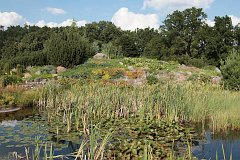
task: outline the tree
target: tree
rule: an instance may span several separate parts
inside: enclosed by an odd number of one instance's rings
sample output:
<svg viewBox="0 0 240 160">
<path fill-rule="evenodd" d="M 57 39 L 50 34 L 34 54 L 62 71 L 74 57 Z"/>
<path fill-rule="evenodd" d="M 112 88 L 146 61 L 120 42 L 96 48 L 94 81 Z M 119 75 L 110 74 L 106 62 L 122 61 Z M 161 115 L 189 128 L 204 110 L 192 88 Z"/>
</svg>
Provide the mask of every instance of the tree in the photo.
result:
<svg viewBox="0 0 240 160">
<path fill-rule="evenodd" d="M 153 58 L 161 59 L 167 57 L 163 54 L 165 53 L 164 48 L 165 50 L 161 37 L 159 36 L 157 36 L 153 38 L 147 43 L 146 42 L 146 46 L 143 54 L 144 57 Z"/>
<path fill-rule="evenodd" d="M 214 29 L 214 36 L 216 41 L 217 47 L 216 45 L 216 50 L 212 50 L 214 51 L 218 59 L 217 59 L 219 64 L 221 59 L 227 59 L 225 58 L 229 55 L 228 54 L 232 49 L 234 40 L 233 29 L 232 21 L 230 17 L 228 16 L 221 17 L 217 16 L 216 16 L 214 20 L 215 21 L 215 25 L 213 29 Z"/>
<path fill-rule="evenodd" d="M 158 31 L 152 28 L 146 28 L 144 29 L 137 29 L 133 32 L 134 34 L 133 36 L 135 37 L 136 45 L 138 49 L 138 51 L 140 55 L 144 54 L 145 48 L 148 43 L 149 42 L 155 37 L 159 36 L 159 35 Z"/>
<path fill-rule="evenodd" d="M 187 9 L 183 11 L 174 11 L 173 14 L 168 15 L 162 26 L 160 27 L 161 31 L 161 34 L 166 47 L 168 48 L 168 52 L 173 56 L 177 57 L 182 55 L 186 55 L 191 57 L 195 56 L 196 53 L 197 55 L 196 44 L 196 38 L 198 33 L 202 28 L 205 24 L 205 21 L 207 17 L 205 13 L 203 12 L 201 8 L 197 8 L 193 7 L 194 8 Z"/>
<path fill-rule="evenodd" d="M 121 36 L 121 29 L 115 26 L 112 22 L 101 21 L 97 23 L 95 22 L 94 22 L 90 24 L 86 24 L 85 31 L 85 36 L 89 38 L 90 42 L 96 41 L 96 40 L 101 42 L 103 43 L 107 43 L 116 39 L 120 36 Z"/>
<path fill-rule="evenodd" d="M 66 28 L 61 32 L 52 34 L 52 35 L 49 40 L 47 40 L 45 44 L 44 51 L 46 53 L 48 60 L 49 64 L 56 65 L 56 66 L 61 65 L 65 67 L 71 67 L 75 65 L 78 65 L 84 62 L 86 59 L 94 54 L 91 43 L 84 37 L 82 37 L 78 31 L 73 29 Z"/>
<path fill-rule="evenodd" d="M 235 44 L 234 44 L 236 49 L 239 51 L 240 51 L 240 25 L 239 23 L 236 27 L 235 25 L 234 34 Z"/>
<path fill-rule="evenodd" d="M 135 41 L 134 37 L 130 36 L 130 35 L 126 33 L 124 34 L 120 37 L 119 38 L 117 43 L 120 47 L 121 45 L 121 51 L 123 55 L 123 56 L 128 57 L 139 57 L 140 54 L 139 53 L 136 45 L 136 41 Z"/>
<path fill-rule="evenodd" d="M 238 90 L 240 90 L 240 57 L 240 53 L 238 52 L 232 52 L 226 59 L 225 64 L 223 61 L 222 64 L 221 69 L 225 86 L 229 89 Z"/>
<path fill-rule="evenodd" d="M 102 46 L 102 53 L 104 53 L 104 54 L 108 55 L 109 58 L 117 58 L 121 57 L 121 54 L 119 52 L 119 48 L 116 46 L 111 42 L 108 42 L 110 43 L 104 44 Z"/>
</svg>

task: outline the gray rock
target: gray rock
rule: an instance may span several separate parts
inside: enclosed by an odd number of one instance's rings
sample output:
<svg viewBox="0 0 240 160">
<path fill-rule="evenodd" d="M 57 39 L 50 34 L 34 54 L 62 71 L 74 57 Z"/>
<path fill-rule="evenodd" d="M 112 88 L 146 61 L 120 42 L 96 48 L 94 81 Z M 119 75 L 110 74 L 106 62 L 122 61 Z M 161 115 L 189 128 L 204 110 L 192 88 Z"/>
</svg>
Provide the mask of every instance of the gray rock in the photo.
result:
<svg viewBox="0 0 240 160">
<path fill-rule="evenodd" d="M 33 76 L 29 73 L 25 73 L 24 72 L 23 77 L 27 79 L 27 78 L 31 78 Z"/>
<path fill-rule="evenodd" d="M 38 71 L 34 73 L 37 75 L 41 75 L 41 71 Z"/>
<path fill-rule="evenodd" d="M 93 59 L 107 59 L 109 57 L 105 54 L 101 53 L 97 53 L 97 54 L 93 56 Z"/>
<path fill-rule="evenodd" d="M 57 68 L 57 72 L 58 74 L 61 73 L 65 72 L 67 69 L 65 67 L 59 66 Z"/>
<path fill-rule="evenodd" d="M 133 66 L 129 66 L 127 67 L 129 71 L 135 71 L 135 68 Z"/>
<path fill-rule="evenodd" d="M 31 66 L 27 66 L 26 69 L 27 71 L 31 71 L 32 69 L 32 67 Z"/>
<path fill-rule="evenodd" d="M 221 71 L 217 66 L 215 69 L 215 72 L 220 73 L 221 73 Z"/>
</svg>

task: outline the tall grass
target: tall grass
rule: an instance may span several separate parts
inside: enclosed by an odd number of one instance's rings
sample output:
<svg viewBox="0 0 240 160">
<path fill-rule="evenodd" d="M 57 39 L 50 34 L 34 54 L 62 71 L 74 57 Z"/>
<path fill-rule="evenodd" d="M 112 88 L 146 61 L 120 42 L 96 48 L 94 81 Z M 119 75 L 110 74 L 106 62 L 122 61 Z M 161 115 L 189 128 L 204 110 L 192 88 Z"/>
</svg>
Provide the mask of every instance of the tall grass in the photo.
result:
<svg viewBox="0 0 240 160">
<path fill-rule="evenodd" d="M 67 89 L 55 84 L 50 84 L 41 92 L 42 98 L 39 99 L 39 103 L 48 113 L 48 118 L 50 122 L 58 117 L 62 123 L 67 124 L 66 131 L 69 132 L 73 129 L 78 130 L 83 127 L 87 130 L 89 129 L 89 122 L 100 122 L 107 119 L 113 119 L 135 117 L 142 119 L 163 119 L 179 121 L 203 122 L 207 119 L 212 130 L 228 129 L 226 128 L 235 129 L 240 128 L 240 118 L 238 114 L 240 111 L 240 93 L 229 91 L 206 85 L 192 84 L 190 83 L 179 85 L 169 83 L 165 85 L 144 86 L 138 87 L 107 84 L 101 84 L 91 83 L 86 85 L 80 84 L 75 84 Z"/>
</svg>

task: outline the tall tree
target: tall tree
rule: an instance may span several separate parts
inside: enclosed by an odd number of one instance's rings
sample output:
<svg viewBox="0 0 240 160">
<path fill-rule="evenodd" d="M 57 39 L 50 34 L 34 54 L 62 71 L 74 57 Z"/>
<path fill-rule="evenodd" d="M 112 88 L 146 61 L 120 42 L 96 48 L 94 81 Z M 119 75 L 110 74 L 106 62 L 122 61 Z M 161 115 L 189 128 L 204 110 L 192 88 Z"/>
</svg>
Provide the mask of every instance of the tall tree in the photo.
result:
<svg viewBox="0 0 240 160">
<path fill-rule="evenodd" d="M 84 37 L 83 38 L 77 30 L 69 28 L 65 28 L 62 32 L 52 34 L 52 35 L 48 41 L 46 41 L 44 51 L 46 54 L 48 58 L 49 64 L 57 65 L 61 65 L 67 67 L 71 67 L 75 65 L 78 65 L 85 61 L 86 59 L 94 54 L 91 43 Z"/>
<path fill-rule="evenodd" d="M 205 24 L 205 21 L 207 17 L 205 13 L 203 12 L 201 8 L 197 8 L 193 7 L 194 8 L 190 8 L 183 11 L 174 11 L 173 14 L 168 15 L 162 26 L 160 27 L 162 36 L 169 53 L 171 53 L 171 55 L 176 56 L 187 55 L 191 57 L 198 53 L 195 47 L 196 39 L 198 33 Z"/>
<path fill-rule="evenodd" d="M 121 51 L 123 55 L 123 56 L 130 57 L 139 57 L 140 55 L 138 51 L 138 50 L 135 39 L 134 37 L 127 33 L 124 34 L 120 37 L 119 38 L 117 42 L 117 46 L 118 44 L 121 48 Z"/>
<path fill-rule="evenodd" d="M 85 36 L 89 38 L 91 42 L 96 41 L 96 40 L 101 42 L 103 43 L 107 43 L 116 39 L 121 35 L 121 29 L 115 26 L 112 22 L 101 21 L 97 23 L 95 22 L 94 22 L 90 24 L 86 24 L 85 31 Z"/>
</svg>

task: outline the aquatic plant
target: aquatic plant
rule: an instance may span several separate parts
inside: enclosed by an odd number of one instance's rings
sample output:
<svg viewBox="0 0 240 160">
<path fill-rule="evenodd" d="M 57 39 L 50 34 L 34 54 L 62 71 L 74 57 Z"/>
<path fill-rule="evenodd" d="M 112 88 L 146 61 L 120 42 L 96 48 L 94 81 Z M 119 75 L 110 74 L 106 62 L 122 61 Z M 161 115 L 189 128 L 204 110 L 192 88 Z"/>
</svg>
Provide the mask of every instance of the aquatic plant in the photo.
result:
<svg viewBox="0 0 240 160">
<path fill-rule="evenodd" d="M 86 84 L 78 83 L 62 91 L 58 84 L 51 84 L 45 88 L 39 101 L 41 106 L 44 106 L 49 115 L 49 120 L 57 117 L 62 118 L 62 122 L 68 126 L 68 132 L 74 124 L 77 130 L 82 123 L 76 122 L 85 117 L 85 122 L 89 121 L 100 122 L 104 119 L 113 119 L 135 117 L 141 117 L 147 119 L 156 119 L 160 120 L 164 118 L 170 121 L 174 120 L 180 122 L 202 122 L 204 119 L 210 121 L 210 127 L 215 130 L 230 128 L 233 129 L 240 127 L 239 118 L 237 114 L 240 109 L 239 102 L 240 92 L 235 92 L 227 91 L 219 87 L 213 87 L 209 85 L 205 85 L 188 83 L 180 85 L 168 83 L 164 85 L 142 86 L 138 87 L 128 86 L 119 86 L 115 84 L 94 83 Z"/>
</svg>

